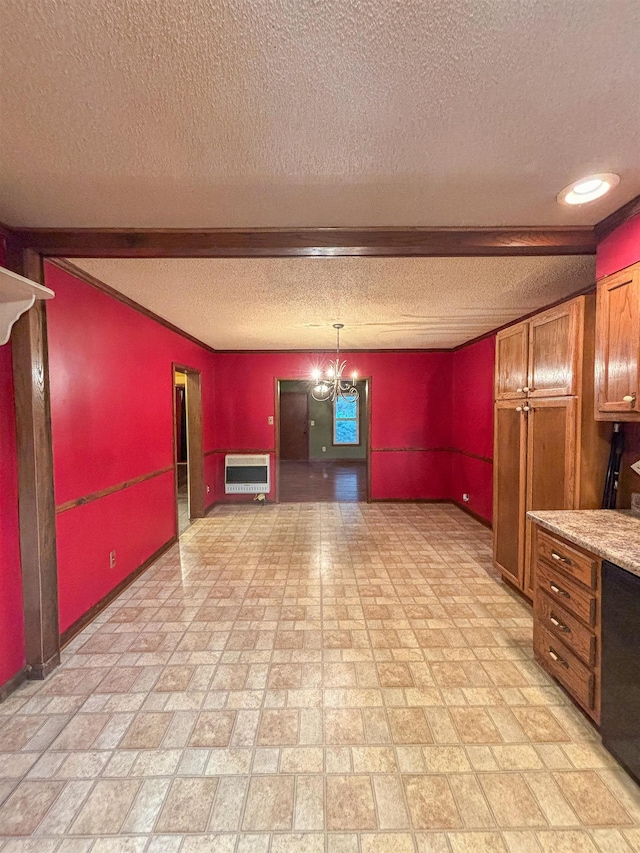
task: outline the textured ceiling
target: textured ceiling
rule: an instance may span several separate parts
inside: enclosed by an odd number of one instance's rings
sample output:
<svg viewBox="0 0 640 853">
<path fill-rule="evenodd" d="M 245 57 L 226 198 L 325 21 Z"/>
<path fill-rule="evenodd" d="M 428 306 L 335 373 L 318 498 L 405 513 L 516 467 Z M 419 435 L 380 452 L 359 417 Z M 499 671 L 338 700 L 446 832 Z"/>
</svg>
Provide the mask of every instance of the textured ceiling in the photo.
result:
<svg viewBox="0 0 640 853">
<path fill-rule="evenodd" d="M 78 259 L 73 263 L 216 349 L 301 349 L 332 348 L 335 344 L 334 322 L 345 323 L 341 344 L 348 348 L 422 348 L 455 346 L 583 288 L 596 281 L 593 256 L 534 258 L 314 258 L 292 259 Z"/>
<path fill-rule="evenodd" d="M 51 226 L 182 227 L 423 225 L 427 226 L 593 224 L 640 192 L 640 64 L 637 48 L 640 17 L 639 0 L 243 0 L 3 0 L 0 34 L 1 76 L 0 219 L 11 225 Z M 623 179 L 611 196 L 582 208 L 559 207 L 554 195 L 568 183 L 591 172 L 616 171 Z"/>
</svg>

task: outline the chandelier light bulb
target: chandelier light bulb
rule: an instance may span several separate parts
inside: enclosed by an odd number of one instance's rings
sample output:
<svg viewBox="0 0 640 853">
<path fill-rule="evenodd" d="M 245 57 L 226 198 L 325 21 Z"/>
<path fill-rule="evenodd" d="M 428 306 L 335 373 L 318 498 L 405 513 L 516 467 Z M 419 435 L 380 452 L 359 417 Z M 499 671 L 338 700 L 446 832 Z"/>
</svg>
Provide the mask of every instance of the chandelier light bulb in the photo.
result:
<svg viewBox="0 0 640 853">
<path fill-rule="evenodd" d="M 351 379 L 343 378 L 347 360 L 340 360 L 340 331 L 344 324 L 333 324 L 337 335 L 336 360 L 330 364 L 326 371 L 328 379 L 319 380 L 320 371 L 314 370 L 312 374 L 313 384 L 311 390 L 311 395 L 317 402 L 332 401 L 339 399 L 343 399 L 356 402 L 359 398 L 359 393 L 355 384 L 357 380 L 357 372 L 353 371 Z"/>
</svg>

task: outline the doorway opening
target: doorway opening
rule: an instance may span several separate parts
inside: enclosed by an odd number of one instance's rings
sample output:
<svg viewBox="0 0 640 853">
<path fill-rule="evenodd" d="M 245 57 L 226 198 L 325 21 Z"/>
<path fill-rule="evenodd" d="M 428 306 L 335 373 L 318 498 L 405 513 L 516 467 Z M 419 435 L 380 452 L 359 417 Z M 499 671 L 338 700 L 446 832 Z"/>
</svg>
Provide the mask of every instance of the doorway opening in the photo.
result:
<svg viewBox="0 0 640 853">
<path fill-rule="evenodd" d="M 280 502 L 363 502 L 368 500 L 369 442 L 369 381 L 365 379 L 358 381 L 359 400 L 349 404 L 315 401 L 311 395 L 308 381 L 279 379 L 276 384 L 277 410 L 276 450 L 278 462 L 278 498 Z"/>
<path fill-rule="evenodd" d="M 205 516 L 204 458 L 203 453 L 201 380 L 201 371 L 173 364 L 174 417 L 174 455 L 176 510 L 176 529 L 179 537 L 187 530 L 193 519 Z"/>
</svg>

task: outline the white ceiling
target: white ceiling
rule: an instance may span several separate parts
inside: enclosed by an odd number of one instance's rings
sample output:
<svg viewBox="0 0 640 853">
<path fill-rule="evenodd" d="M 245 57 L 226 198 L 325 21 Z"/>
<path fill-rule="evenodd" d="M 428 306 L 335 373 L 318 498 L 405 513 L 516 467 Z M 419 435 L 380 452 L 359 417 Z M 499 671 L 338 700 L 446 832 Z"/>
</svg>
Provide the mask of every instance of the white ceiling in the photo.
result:
<svg viewBox="0 0 640 853">
<path fill-rule="evenodd" d="M 579 257 L 486 258 L 298 258 L 276 259 L 76 259 L 72 263 L 216 349 L 301 349 L 334 348 L 335 342 L 334 322 L 345 323 L 341 344 L 348 349 L 453 347 L 582 289 L 596 281 L 593 256 Z"/>
<path fill-rule="evenodd" d="M 218 0 L 3 0 L 0 34 L 1 76 L 0 219 L 11 225 L 108 227 L 419 226 L 593 224 L 640 192 L 640 64 L 637 44 L 640 20 L 639 0 Z M 622 181 L 610 197 L 582 208 L 559 207 L 554 195 L 568 183 L 591 172 L 619 172 Z"/>
</svg>

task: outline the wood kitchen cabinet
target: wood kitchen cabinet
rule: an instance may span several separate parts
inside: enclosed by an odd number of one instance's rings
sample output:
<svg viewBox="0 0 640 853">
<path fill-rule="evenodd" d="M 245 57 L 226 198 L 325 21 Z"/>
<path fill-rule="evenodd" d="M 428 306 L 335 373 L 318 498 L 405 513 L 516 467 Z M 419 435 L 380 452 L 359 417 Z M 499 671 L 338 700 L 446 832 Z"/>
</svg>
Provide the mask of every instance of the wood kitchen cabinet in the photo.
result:
<svg viewBox="0 0 640 853">
<path fill-rule="evenodd" d="M 528 404 L 529 411 L 526 415 L 527 426 L 526 481 L 526 510 L 570 509 L 574 507 L 576 500 L 577 456 L 576 451 L 578 404 L 578 397 L 556 397 L 531 400 Z M 535 563 L 533 553 L 526 553 L 523 565 L 523 590 L 528 596 L 533 597 L 534 585 L 533 570 Z M 530 519 L 525 520 L 525 548 L 532 549 L 533 538 Z"/>
<path fill-rule="evenodd" d="M 514 399 L 525 397 L 523 389 L 527 384 L 528 376 L 527 372 L 529 339 L 529 325 L 527 321 L 510 327 L 498 333 L 496 340 L 495 395 L 495 400 Z"/>
<path fill-rule="evenodd" d="M 508 581 L 532 600 L 535 587 L 535 559 L 532 523 L 526 519 L 526 511 L 596 508 L 600 506 L 609 450 L 610 426 L 593 420 L 593 380 L 595 333 L 595 298 L 590 295 L 578 297 L 517 325 L 513 340 L 520 340 L 526 329 L 526 362 L 523 368 L 505 367 L 499 363 L 507 354 L 514 365 L 516 348 L 503 331 L 497 335 L 494 452 L 494 564 Z M 507 376 L 526 375 L 527 383 L 509 399 L 504 398 L 508 387 Z"/>
<path fill-rule="evenodd" d="M 529 596 L 533 596 L 533 555 L 527 552 L 532 548 L 532 529 L 525 513 L 530 509 L 573 509 L 576 502 L 576 452 L 578 401 L 576 397 L 565 397 L 519 401 L 497 401 L 495 410 L 494 485 L 494 563 L 503 575 Z"/>
<path fill-rule="evenodd" d="M 585 303 L 584 298 L 578 298 L 541 313 L 528 320 L 497 333 L 496 341 L 495 400 L 528 398 L 576 395 L 577 384 L 580 380 L 580 359 Z"/>
<path fill-rule="evenodd" d="M 581 336 L 584 326 L 585 299 L 576 299 L 538 315 L 529 321 L 529 351 L 527 384 L 529 398 L 573 395 L 577 393 L 577 384 L 580 378 L 580 366 L 579 355 L 582 350 Z"/>
<path fill-rule="evenodd" d="M 553 676 L 596 723 L 600 723 L 601 690 L 601 560 L 592 554 L 533 523 L 533 552 L 537 567 L 534 597 L 534 629 L 533 643 L 536 660 Z"/>
<path fill-rule="evenodd" d="M 522 401 L 503 400 L 496 402 L 494 430 L 494 514 L 493 518 L 494 540 L 494 561 L 497 568 L 517 586 L 522 586 L 523 576 L 525 537 L 527 424 Z"/>
<path fill-rule="evenodd" d="M 528 405 L 527 422 L 527 503 L 540 510 L 562 508 L 573 503 L 575 494 L 577 422 L 578 401 L 576 397 L 531 400 Z"/>
<path fill-rule="evenodd" d="M 598 281 L 597 289 L 595 391 L 595 416 L 597 420 L 626 421 L 640 421 L 640 263 Z"/>
</svg>

